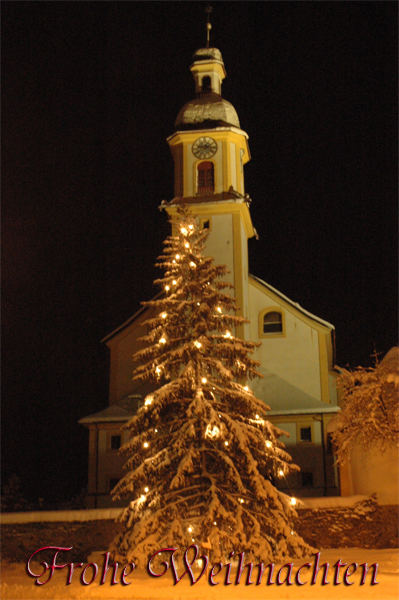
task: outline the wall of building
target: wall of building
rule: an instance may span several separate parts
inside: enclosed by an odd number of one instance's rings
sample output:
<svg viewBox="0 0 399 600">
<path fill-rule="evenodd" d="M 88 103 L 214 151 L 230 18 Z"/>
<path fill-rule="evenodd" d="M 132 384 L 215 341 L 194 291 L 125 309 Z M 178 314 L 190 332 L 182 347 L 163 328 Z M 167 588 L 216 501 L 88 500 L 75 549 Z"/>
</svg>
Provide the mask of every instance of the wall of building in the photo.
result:
<svg viewBox="0 0 399 600">
<path fill-rule="evenodd" d="M 251 323 L 250 328 L 250 339 L 261 342 L 261 346 L 256 351 L 254 356 L 261 362 L 260 370 L 265 378 L 254 381 L 252 387 L 255 393 L 275 410 L 282 409 L 313 408 L 320 405 L 321 397 L 321 385 L 319 351 L 318 330 L 312 327 L 298 316 L 286 309 L 284 303 L 269 295 L 267 288 L 263 291 L 249 282 L 249 307 Z M 284 315 L 285 327 L 282 335 L 275 335 L 268 337 L 259 337 L 259 313 L 270 306 L 280 308 Z"/>
</svg>

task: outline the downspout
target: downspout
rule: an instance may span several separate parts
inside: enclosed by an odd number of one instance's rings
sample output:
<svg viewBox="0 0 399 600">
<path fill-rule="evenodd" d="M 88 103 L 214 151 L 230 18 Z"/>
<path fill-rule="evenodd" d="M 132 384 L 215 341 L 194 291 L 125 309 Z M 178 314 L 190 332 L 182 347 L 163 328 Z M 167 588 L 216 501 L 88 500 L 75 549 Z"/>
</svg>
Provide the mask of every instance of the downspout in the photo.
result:
<svg viewBox="0 0 399 600">
<path fill-rule="evenodd" d="M 326 459 L 326 451 L 324 433 L 324 421 L 323 414 L 321 414 L 321 433 L 322 451 L 323 471 L 324 487 L 324 491 L 323 495 L 327 497 L 327 480 Z"/>
<path fill-rule="evenodd" d="M 99 433 L 98 426 L 96 423 L 95 427 L 96 435 L 95 445 L 96 449 L 95 457 L 96 455 L 95 468 L 95 508 L 98 508 L 98 478 L 99 472 L 98 474 L 99 464 L 99 451 L 98 447 L 99 439 Z"/>
</svg>

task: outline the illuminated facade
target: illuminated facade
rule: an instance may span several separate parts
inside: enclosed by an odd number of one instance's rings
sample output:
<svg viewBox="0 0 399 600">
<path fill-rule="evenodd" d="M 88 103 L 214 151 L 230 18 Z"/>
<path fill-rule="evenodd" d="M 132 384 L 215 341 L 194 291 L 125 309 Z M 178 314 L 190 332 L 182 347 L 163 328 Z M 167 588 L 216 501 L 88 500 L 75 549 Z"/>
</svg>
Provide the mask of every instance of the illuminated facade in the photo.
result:
<svg viewBox="0 0 399 600">
<path fill-rule="evenodd" d="M 247 133 L 242 130 L 234 107 L 221 96 L 222 82 L 226 74 L 221 52 L 215 48 L 202 48 L 196 52 L 190 69 L 194 77 L 196 97 L 181 108 L 176 120 L 174 133 L 167 139 L 174 161 L 174 198 L 162 207 L 172 215 L 180 203 L 188 204 L 203 226 L 210 230 L 205 254 L 214 257 L 216 264 L 227 264 L 239 311 L 250 322 L 237 328 L 236 335 L 261 343 L 254 356 L 260 361 L 263 378 L 252 383 L 253 392 L 271 407 L 270 420 L 291 435 L 283 439 L 295 461 L 303 470 L 278 486 L 299 496 L 338 495 L 338 476 L 334 469 L 332 452 L 327 435 L 327 424 L 338 410 L 335 382 L 333 338 L 334 326 L 310 313 L 262 280 L 248 273 L 248 239 L 256 235 L 250 212 L 251 199 L 245 191 L 244 166 L 250 159 Z M 138 385 L 131 382 L 132 368 L 131 356 L 139 347 L 138 338 L 145 333 L 141 324 L 149 315 L 149 309 L 142 309 L 103 340 L 110 350 L 110 385 L 109 406 L 104 410 L 79 420 L 90 430 L 89 451 L 89 506 L 107 506 L 111 504 L 109 492 L 121 474 L 122 460 L 117 451 L 124 439 L 120 429 L 139 406 L 142 398 L 151 390 L 148 385 Z"/>
</svg>

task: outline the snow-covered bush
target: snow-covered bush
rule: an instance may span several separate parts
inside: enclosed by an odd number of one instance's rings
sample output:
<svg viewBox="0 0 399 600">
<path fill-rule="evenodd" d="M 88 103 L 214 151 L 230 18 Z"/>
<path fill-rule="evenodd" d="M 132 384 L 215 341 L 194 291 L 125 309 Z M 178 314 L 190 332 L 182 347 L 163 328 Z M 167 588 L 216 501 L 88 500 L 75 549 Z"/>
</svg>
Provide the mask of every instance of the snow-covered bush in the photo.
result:
<svg viewBox="0 0 399 600">
<path fill-rule="evenodd" d="M 343 463 L 348 457 L 355 444 L 368 449 L 372 448 L 382 451 L 393 444 L 399 444 L 399 348 L 395 347 L 390 350 L 381 362 L 370 368 L 359 367 L 354 370 L 348 370 L 342 369 L 337 381 L 337 386 L 341 394 L 341 411 L 337 417 L 333 437 L 336 448 L 338 462 Z"/>
</svg>

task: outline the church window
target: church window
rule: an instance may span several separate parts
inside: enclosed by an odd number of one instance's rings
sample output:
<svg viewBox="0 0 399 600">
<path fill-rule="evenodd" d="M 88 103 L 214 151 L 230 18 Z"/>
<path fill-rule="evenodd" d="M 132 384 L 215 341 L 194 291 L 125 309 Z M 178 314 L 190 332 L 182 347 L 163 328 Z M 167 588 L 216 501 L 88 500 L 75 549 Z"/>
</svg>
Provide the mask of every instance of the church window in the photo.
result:
<svg viewBox="0 0 399 600">
<path fill-rule="evenodd" d="M 118 484 L 119 480 L 118 478 L 113 478 L 109 479 L 109 492 L 111 492 L 114 487 Z"/>
<path fill-rule="evenodd" d="M 312 440 L 312 433 L 311 426 L 307 426 L 303 427 L 300 427 L 300 441 L 305 442 L 311 442 Z"/>
<path fill-rule="evenodd" d="M 113 450 L 117 450 L 120 448 L 121 444 L 121 436 L 119 435 L 112 435 L 111 438 L 110 442 L 111 444 L 111 449 Z"/>
<path fill-rule="evenodd" d="M 214 189 L 214 166 L 212 162 L 208 161 L 204 161 L 199 164 L 197 169 L 198 173 L 198 182 L 197 189 L 199 194 L 213 193 Z"/>
<path fill-rule="evenodd" d="M 281 312 L 275 311 L 269 311 L 264 314 L 263 319 L 263 334 L 274 333 L 280 333 L 283 329 L 282 316 Z"/>
<path fill-rule="evenodd" d="M 313 485 L 313 473 L 311 472 L 302 472 L 301 475 L 301 481 L 302 487 L 312 487 Z"/>
</svg>

